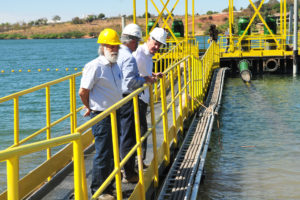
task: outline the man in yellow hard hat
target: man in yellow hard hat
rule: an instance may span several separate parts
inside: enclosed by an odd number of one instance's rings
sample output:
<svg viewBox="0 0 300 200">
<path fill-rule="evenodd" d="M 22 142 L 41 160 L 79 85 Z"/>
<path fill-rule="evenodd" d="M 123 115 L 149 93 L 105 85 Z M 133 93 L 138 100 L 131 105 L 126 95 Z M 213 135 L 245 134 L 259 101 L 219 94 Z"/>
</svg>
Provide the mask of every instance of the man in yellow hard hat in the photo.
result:
<svg viewBox="0 0 300 200">
<path fill-rule="evenodd" d="M 114 30 L 106 28 L 99 34 L 98 43 L 100 43 L 98 52 L 100 56 L 85 65 L 82 76 L 79 93 L 81 100 L 87 110 L 84 116 L 89 116 L 92 118 L 99 114 L 117 102 L 122 99 L 121 83 L 122 77 L 121 72 L 117 63 L 118 53 L 120 42 L 118 34 Z M 112 171 L 114 167 L 113 162 L 113 156 L 112 139 L 110 115 L 93 126 L 92 130 L 95 140 L 95 149 L 96 151 L 93 162 L 92 181 L 90 188 L 93 195 L 103 183 Z M 103 192 L 98 199 L 115 199 L 112 194 L 113 188 L 111 183 Z"/>
</svg>

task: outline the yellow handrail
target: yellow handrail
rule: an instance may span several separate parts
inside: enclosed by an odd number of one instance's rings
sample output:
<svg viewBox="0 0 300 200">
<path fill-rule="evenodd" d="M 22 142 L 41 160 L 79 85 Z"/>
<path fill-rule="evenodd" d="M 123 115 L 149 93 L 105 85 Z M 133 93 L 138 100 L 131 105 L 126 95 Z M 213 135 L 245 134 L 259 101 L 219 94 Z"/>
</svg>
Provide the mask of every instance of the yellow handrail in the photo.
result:
<svg viewBox="0 0 300 200">
<path fill-rule="evenodd" d="M 15 111 L 15 145 L 0 152 L 0 162 L 7 161 L 7 198 L 12 200 L 22 198 L 31 191 L 22 191 L 26 189 L 19 188 L 19 157 L 43 150 L 48 149 L 48 158 L 51 159 L 50 151 L 52 147 L 56 147 L 64 144 L 73 143 L 74 177 L 74 189 L 75 199 L 88 199 L 83 152 L 83 134 L 87 131 L 94 125 L 109 115 L 111 115 L 114 158 L 114 163 L 115 167 L 112 173 L 94 195 L 92 200 L 99 196 L 113 179 L 116 179 L 117 198 L 122 200 L 121 169 L 130 157 L 137 151 L 139 166 L 139 181 L 130 198 L 145 199 L 145 194 L 153 181 L 156 188 L 159 182 L 158 166 L 162 164 L 168 165 L 170 162 L 170 143 L 176 143 L 177 132 L 183 130 L 183 121 L 198 108 L 201 104 L 194 102 L 194 98 L 203 103 L 205 93 L 207 90 L 212 72 L 214 68 L 218 67 L 219 57 L 219 46 L 213 41 L 204 56 L 200 59 L 196 54 L 199 45 L 192 39 L 177 44 L 177 45 L 162 57 L 158 57 L 156 66 L 159 67 L 165 66 L 162 79 L 160 79 L 160 84 L 155 84 L 156 89 L 149 85 L 145 85 L 132 93 L 97 116 L 83 124 L 77 127 L 76 113 L 82 108 L 76 108 L 76 100 L 75 77 L 81 76 L 81 72 L 53 81 L 1 98 L 0 103 L 11 100 L 15 101 L 14 107 Z M 46 101 L 46 126 L 39 133 L 46 131 L 50 134 L 46 140 L 25 144 L 23 140 L 19 143 L 18 134 L 18 122 L 19 118 L 18 97 L 42 89 L 46 89 L 45 97 Z M 116 110 L 130 100 L 134 101 L 136 132 L 136 144 L 123 160 L 119 161 L 119 156 L 118 133 L 116 119 Z M 70 113 L 55 122 L 51 122 L 50 95 L 50 86 L 67 80 L 70 80 Z M 150 101 L 151 125 L 145 135 L 141 137 L 140 132 L 138 110 L 138 94 L 149 88 L 150 96 Z M 144 172 L 142 168 L 141 143 L 152 133 L 153 153 L 153 159 L 150 166 L 152 173 L 146 179 L 145 174 L 149 171 Z M 62 120 L 70 118 L 70 134 L 53 138 L 51 138 L 51 128 Z M 163 130 L 164 140 L 161 147 L 157 148 L 156 135 L 156 126 L 162 118 L 163 124 Z M 155 118 L 154 105 L 154 93 L 160 97 L 162 110 L 157 119 Z M 169 120 L 168 112 L 172 112 L 173 123 L 169 124 Z M 171 97 L 170 102 L 167 96 L 167 89 L 170 89 Z M 178 101 L 179 109 L 177 114 L 175 106 Z M 160 90 L 160 94 L 155 92 Z M 4 197 L 4 192 L 0 197 Z"/>
</svg>

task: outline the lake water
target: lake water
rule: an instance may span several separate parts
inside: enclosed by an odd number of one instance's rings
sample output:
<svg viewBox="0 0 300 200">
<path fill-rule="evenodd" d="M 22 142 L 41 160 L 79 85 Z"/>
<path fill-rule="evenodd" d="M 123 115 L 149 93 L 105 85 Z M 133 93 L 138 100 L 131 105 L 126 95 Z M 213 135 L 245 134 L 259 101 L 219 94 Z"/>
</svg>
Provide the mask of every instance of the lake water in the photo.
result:
<svg viewBox="0 0 300 200">
<path fill-rule="evenodd" d="M 220 125 L 220 129 L 215 127 L 210 144 L 211 152 L 208 153 L 207 159 L 205 165 L 205 178 L 201 188 L 201 199 L 228 199 L 232 200 L 249 199 L 253 200 L 270 199 L 290 199 L 300 199 L 300 104 L 300 79 L 289 76 L 272 76 L 259 77 L 252 82 L 252 86 L 248 87 L 238 78 L 229 78 L 226 80 L 223 93 L 222 104 L 219 115 Z"/>
<path fill-rule="evenodd" d="M 47 40 L 0 40 L 0 97 L 26 89 L 82 70 L 84 64 L 97 57 L 98 44 L 96 39 L 67 39 L 53 40 L 49 39 Z M 24 96 L 19 99 L 20 117 L 20 140 L 40 129 L 46 126 L 45 115 L 45 89 Z M 69 94 L 63 91 L 69 91 L 69 82 L 67 81 L 50 87 L 51 101 L 51 120 L 52 122 L 69 113 Z M 13 100 L 0 104 L 0 151 L 12 145 L 13 145 Z M 22 157 L 20 163 L 21 177 L 26 173 L 45 160 L 45 152 Z M 68 133 L 69 127 L 69 120 L 65 120 L 52 130 L 52 137 Z M 1 162 L 0 165 L 0 192 L 6 188 L 6 163 Z M 34 141 L 45 139 L 45 132 L 33 140 Z M 80 77 L 76 78 L 77 91 L 79 86 Z M 78 116 L 79 123 L 86 121 L 81 116 Z M 77 105 L 82 104 L 77 96 Z M 70 70 L 66 71 L 67 67 Z M 33 157 L 37 159 L 30 159 Z"/>
<path fill-rule="evenodd" d="M 299 124 L 300 114 L 300 79 L 289 76 L 262 76 L 253 81 L 251 87 L 246 87 L 239 78 L 227 78 L 225 82 L 221 109 L 219 115 L 221 125 L 219 130 L 215 126 L 210 145 L 211 150 L 208 154 L 205 167 L 205 180 L 201 188 L 201 199 L 300 199 L 299 189 L 300 185 L 300 128 Z M 95 39 L 62 39 L 60 40 L 0 40 L 0 97 L 62 77 L 75 72 L 75 68 L 81 70 L 84 64 L 96 57 L 98 45 Z M 45 118 L 40 116 L 45 116 L 45 107 L 44 90 L 20 97 L 20 135 L 21 139 L 46 125 Z M 10 101 L 0 104 L 0 151 L 13 144 L 13 103 Z M 67 82 L 51 87 L 51 120 L 54 121 L 69 112 L 68 94 L 64 92 L 69 86 Z M 21 170 L 21 177 L 36 165 L 41 163 L 45 158 L 45 152 L 22 157 L 20 162 Z M 0 192 L 6 188 L 6 163 L 0 163 Z M 59 135 L 66 134 L 69 128 L 69 120 L 53 129 L 53 137 Z M 78 116 L 79 123 L 85 120 Z M 43 133 L 37 140 L 45 138 Z M 78 105 L 81 105 L 79 98 L 77 97 Z M 78 90 L 79 77 L 76 81 Z M 9 72 L 13 69 L 17 72 Z M 69 67 L 69 71 L 64 70 Z M 28 68 L 32 72 L 27 72 Z"/>
</svg>

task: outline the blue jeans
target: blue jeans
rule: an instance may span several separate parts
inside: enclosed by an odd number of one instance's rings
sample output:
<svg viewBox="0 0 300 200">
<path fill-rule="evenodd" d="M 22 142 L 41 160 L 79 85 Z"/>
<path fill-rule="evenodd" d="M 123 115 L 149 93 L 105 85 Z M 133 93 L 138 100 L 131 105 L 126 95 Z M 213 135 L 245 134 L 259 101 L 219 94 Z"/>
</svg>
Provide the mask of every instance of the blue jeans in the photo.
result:
<svg viewBox="0 0 300 200">
<path fill-rule="evenodd" d="M 111 121 L 110 116 L 108 116 L 96 124 L 92 127 L 92 132 L 94 136 L 95 140 L 95 149 L 96 151 L 93 162 L 92 178 L 92 182 L 90 187 L 91 189 L 91 193 L 94 194 L 97 190 L 103 183 L 114 169 L 114 162 L 113 153 L 112 140 L 111 125 Z M 111 184 L 107 187 L 103 193 L 111 193 L 112 189 L 113 182 L 111 182 Z M 92 118 L 99 114 L 100 112 L 96 113 L 91 113 L 91 118 Z"/>
</svg>

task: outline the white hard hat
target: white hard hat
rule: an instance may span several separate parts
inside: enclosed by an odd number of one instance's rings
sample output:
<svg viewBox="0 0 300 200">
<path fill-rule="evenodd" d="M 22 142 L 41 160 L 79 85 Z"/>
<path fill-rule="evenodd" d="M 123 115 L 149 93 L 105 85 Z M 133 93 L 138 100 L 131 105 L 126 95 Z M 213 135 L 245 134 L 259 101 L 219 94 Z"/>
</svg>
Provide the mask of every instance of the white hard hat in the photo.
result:
<svg viewBox="0 0 300 200">
<path fill-rule="evenodd" d="M 142 39 L 142 32 L 140 27 L 136 24 L 129 24 L 127 25 L 126 25 L 122 32 L 122 36 L 124 33 L 124 35 L 128 35 L 136 37 L 140 39 Z"/>
<path fill-rule="evenodd" d="M 151 37 L 157 41 L 165 45 L 166 45 L 167 32 L 162 28 L 160 28 L 156 27 L 150 34 L 150 38 Z"/>
</svg>

